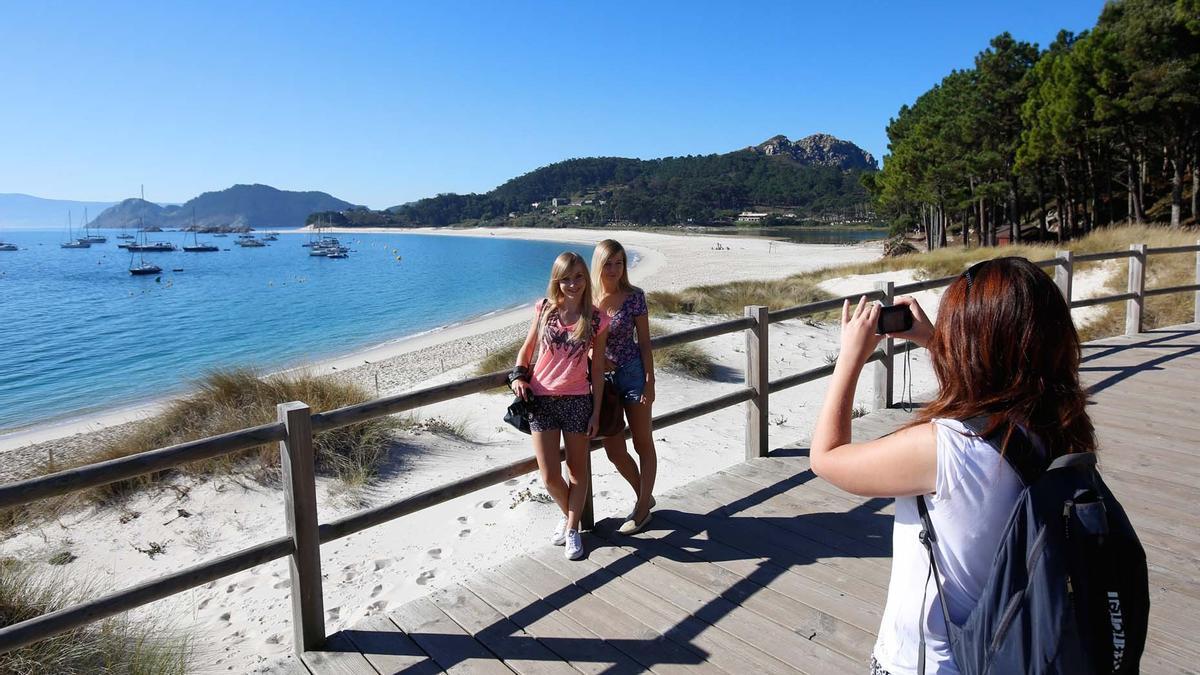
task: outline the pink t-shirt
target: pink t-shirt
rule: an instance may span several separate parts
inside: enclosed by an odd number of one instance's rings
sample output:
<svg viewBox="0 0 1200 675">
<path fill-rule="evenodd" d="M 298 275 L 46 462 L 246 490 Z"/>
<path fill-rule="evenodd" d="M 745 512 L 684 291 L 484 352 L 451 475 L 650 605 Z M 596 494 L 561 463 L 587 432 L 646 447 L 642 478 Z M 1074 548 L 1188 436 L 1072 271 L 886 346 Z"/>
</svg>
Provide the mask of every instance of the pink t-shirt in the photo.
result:
<svg viewBox="0 0 1200 675">
<path fill-rule="evenodd" d="M 543 299 L 535 306 L 535 322 L 540 320 L 544 304 L 549 314 L 542 329 L 540 352 L 534 365 L 530 385 L 535 396 L 551 396 L 584 395 L 591 393 L 591 384 L 588 378 L 588 353 L 592 346 L 592 340 L 584 342 L 571 339 L 570 334 L 576 324 L 562 325 L 557 308 L 550 306 L 547 300 Z M 610 318 L 598 309 L 593 309 L 592 318 L 593 336 L 608 329 Z"/>
</svg>

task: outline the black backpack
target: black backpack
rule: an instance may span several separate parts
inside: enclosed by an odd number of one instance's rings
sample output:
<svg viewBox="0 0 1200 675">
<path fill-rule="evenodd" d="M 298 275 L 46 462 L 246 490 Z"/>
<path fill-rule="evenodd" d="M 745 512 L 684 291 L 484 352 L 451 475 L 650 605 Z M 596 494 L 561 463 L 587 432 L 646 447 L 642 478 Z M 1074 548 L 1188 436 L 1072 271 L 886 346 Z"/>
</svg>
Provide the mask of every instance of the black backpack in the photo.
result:
<svg viewBox="0 0 1200 675">
<path fill-rule="evenodd" d="M 1014 429 L 1004 456 L 1025 485 L 1011 513 L 978 603 L 962 624 L 951 622 L 933 550 L 937 540 L 923 496 L 916 501 L 923 525 L 920 538 L 929 554 L 930 572 L 935 578 L 955 663 L 963 675 L 1022 673 L 1033 674 L 1137 673 L 1147 634 L 1149 604 L 1146 555 L 1125 513 L 1097 472 L 1095 453 L 1064 454 L 1046 466 L 1020 429 Z M 924 673 L 925 639 L 921 620 L 918 672 Z M 1001 432 L 983 439 L 995 448 L 1000 448 Z M 975 419 L 965 424 L 978 434 L 982 425 Z"/>
</svg>

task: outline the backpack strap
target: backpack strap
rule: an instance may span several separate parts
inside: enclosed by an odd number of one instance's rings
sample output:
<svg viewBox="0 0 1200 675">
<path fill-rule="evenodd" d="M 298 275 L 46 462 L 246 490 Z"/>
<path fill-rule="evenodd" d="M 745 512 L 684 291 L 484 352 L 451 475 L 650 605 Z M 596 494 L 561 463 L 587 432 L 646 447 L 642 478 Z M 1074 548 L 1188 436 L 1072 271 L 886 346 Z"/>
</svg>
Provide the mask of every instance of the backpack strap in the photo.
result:
<svg viewBox="0 0 1200 675">
<path fill-rule="evenodd" d="M 926 550 L 929 558 L 929 566 L 923 591 L 921 607 L 922 616 L 918 619 L 919 633 L 919 649 L 917 671 L 920 675 L 924 675 L 926 650 L 924 610 L 930 576 L 934 577 L 945 623 L 948 627 L 950 621 L 948 607 L 933 549 L 937 539 L 927 506 L 924 495 L 917 495 L 916 500 L 918 510 L 922 523 L 922 527 L 919 538 Z M 951 638 L 947 629 L 947 640 Z"/>
<path fill-rule="evenodd" d="M 1079 467 L 1079 466 L 1094 467 L 1097 463 L 1097 458 L 1095 452 L 1077 452 L 1065 454 L 1057 458 L 1047 467 L 1046 471 L 1051 471 L 1064 468 Z"/>
<path fill-rule="evenodd" d="M 1048 469 L 1046 461 L 1034 446 L 1027 433 L 1019 426 L 1013 426 L 1010 435 L 1008 425 L 1002 425 L 990 434 L 985 433 L 990 425 L 990 416 L 980 416 L 961 421 L 968 429 L 999 452 L 1003 448 L 1002 456 L 1020 479 L 1024 487 L 1030 487 Z M 1007 446 L 1005 442 L 1005 435 L 1008 435 Z"/>
</svg>

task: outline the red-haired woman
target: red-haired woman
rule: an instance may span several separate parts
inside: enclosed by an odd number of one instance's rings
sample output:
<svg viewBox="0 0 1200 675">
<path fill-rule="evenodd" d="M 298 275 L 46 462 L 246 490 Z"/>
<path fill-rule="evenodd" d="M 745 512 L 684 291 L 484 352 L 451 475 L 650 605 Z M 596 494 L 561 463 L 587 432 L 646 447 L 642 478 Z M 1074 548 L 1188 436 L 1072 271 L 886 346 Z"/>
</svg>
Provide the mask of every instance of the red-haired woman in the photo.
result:
<svg viewBox="0 0 1200 675">
<path fill-rule="evenodd" d="M 951 620 L 962 622 L 979 599 L 1008 517 L 1023 485 L 1007 461 L 982 439 L 1020 427 L 1031 441 L 1023 452 L 1042 462 L 1067 453 L 1096 451 L 1094 428 L 1085 409 L 1086 395 L 1078 379 L 1081 348 L 1066 302 L 1048 276 L 1023 257 L 986 260 L 971 267 L 944 292 L 935 327 L 912 298 L 896 299 L 913 310 L 913 329 L 893 335 L 927 347 L 940 389 L 913 424 L 890 435 L 870 442 L 851 443 L 850 418 L 855 386 L 864 363 L 882 338 L 874 333 L 880 307 L 861 299 L 853 311 L 848 300 L 843 307 L 841 349 L 812 441 L 811 466 L 815 473 L 846 491 L 863 496 L 896 497 L 892 568 L 887 601 L 872 659 L 872 673 L 918 673 L 920 630 L 924 622 L 925 673 L 957 673 L 936 588 L 927 588 L 929 560 L 919 538 L 921 526 L 916 497 L 924 494 L 938 539 L 936 554 Z M 967 420 L 982 431 L 976 434 L 964 424 Z"/>
</svg>

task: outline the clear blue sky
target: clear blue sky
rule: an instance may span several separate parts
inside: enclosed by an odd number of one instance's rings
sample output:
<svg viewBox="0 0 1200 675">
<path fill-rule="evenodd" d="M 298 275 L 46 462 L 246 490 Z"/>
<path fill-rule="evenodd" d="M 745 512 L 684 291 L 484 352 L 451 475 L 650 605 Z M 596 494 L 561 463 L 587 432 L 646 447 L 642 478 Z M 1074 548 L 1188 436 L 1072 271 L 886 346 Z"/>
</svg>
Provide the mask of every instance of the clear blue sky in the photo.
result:
<svg viewBox="0 0 1200 675">
<path fill-rule="evenodd" d="M 564 158 L 603 155 L 647 158 L 732 151 L 781 133 L 793 138 L 824 131 L 859 144 L 878 158 L 886 151 L 885 125 L 890 117 L 954 68 L 968 67 L 992 36 L 1004 31 L 1045 46 L 1061 27 L 1077 31 L 1093 26 L 1102 4 L 1096 0 L 980 2 L 583 2 L 436 2 L 7 3 L 0 19 L 0 191 L 68 199 L 115 200 L 135 195 L 144 182 L 149 200 L 174 203 L 237 183 L 259 182 L 294 190 L 314 189 L 378 209 L 440 192 L 486 191 L 511 177 Z"/>
</svg>

